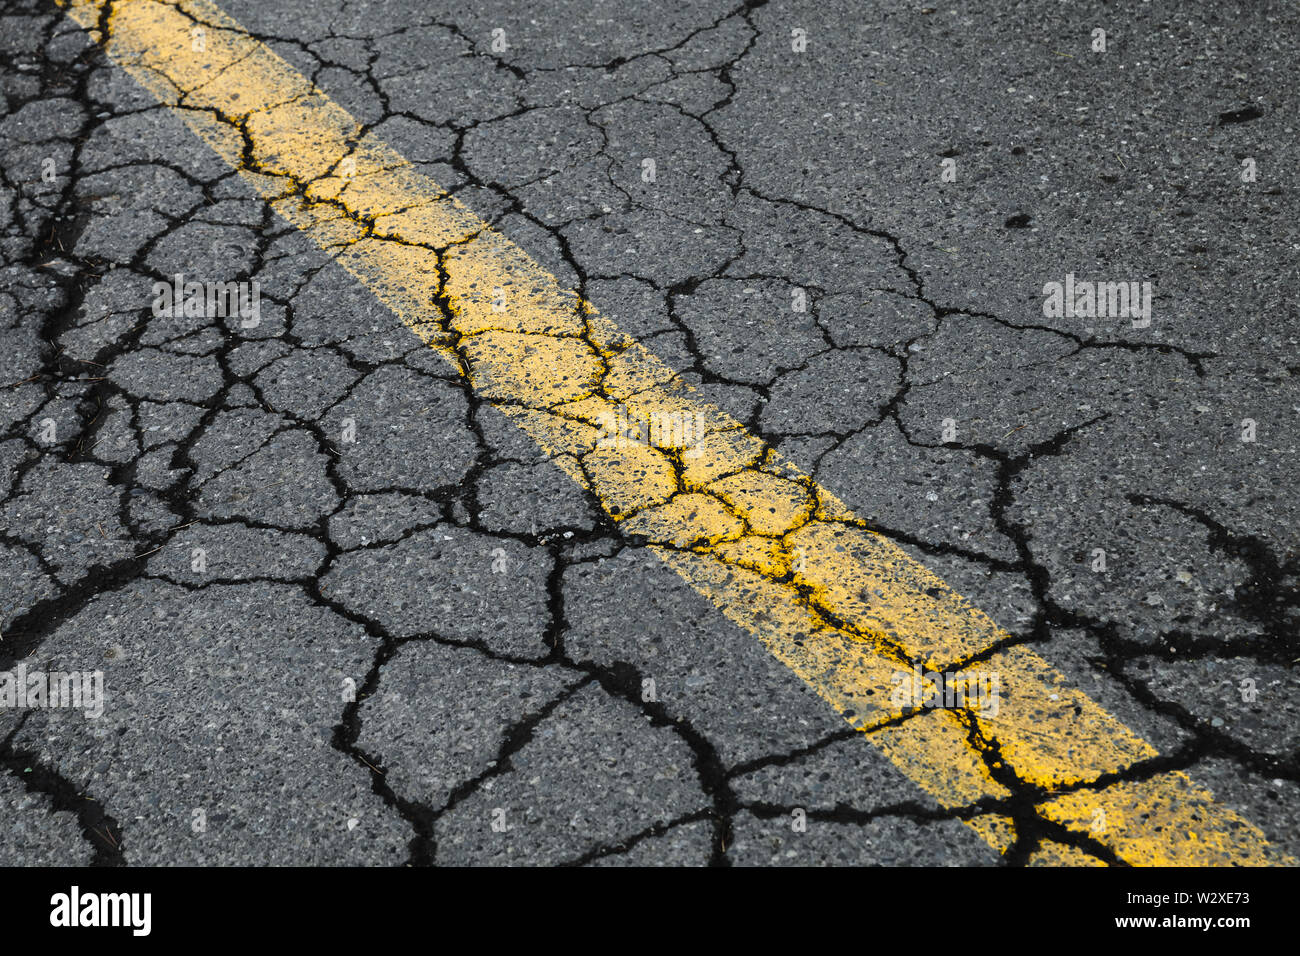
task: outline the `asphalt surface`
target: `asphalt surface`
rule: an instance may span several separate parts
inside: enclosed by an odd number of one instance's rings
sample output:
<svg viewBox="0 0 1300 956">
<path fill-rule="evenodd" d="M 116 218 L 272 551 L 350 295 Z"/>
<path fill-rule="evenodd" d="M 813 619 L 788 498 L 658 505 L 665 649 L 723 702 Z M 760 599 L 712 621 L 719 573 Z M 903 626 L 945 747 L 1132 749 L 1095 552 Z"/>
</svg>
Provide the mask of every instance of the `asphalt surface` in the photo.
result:
<svg viewBox="0 0 1300 956">
<path fill-rule="evenodd" d="M 1294 186 L 1300 11 L 1285 3 L 641 4 L 222 1 L 222 8 L 437 181 L 1016 636 L 1288 853 L 1300 856 L 1297 691 L 1300 202 Z M 1005 860 L 914 784 L 757 643 L 635 541 L 332 260 L 280 219 L 173 115 L 155 103 L 50 2 L 2 2 L 0 36 L 0 667 L 104 672 L 104 714 L 0 707 L 0 862 L 142 864 L 1025 864 L 1051 834 L 1027 816 Z M 174 275 L 261 283 L 260 323 L 153 315 L 153 283 Z M 1152 321 L 1044 316 L 1043 286 L 1066 278 L 1152 283 Z"/>
</svg>

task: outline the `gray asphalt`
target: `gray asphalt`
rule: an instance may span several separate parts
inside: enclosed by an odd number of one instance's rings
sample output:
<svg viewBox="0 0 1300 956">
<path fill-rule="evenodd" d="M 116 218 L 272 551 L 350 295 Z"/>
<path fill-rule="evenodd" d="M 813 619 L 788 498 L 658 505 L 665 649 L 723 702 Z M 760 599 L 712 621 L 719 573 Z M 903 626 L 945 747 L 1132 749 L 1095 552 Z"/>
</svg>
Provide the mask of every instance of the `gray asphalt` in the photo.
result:
<svg viewBox="0 0 1300 956">
<path fill-rule="evenodd" d="M 1300 390 L 1300 203 L 1295 184 L 1300 11 L 1284 2 L 1082 3 L 480 3 L 221 0 L 222 7 L 427 173 L 993 617 L 1289 853 L 1300 856 L 1300 723 L 1297 719 Z M 196 137 L 117 69 L 49 2 L 5 0 L 0 36 L 0 669 L 104 671 L 104 714 L 0 707 L 0 864 L 776 864 L 995 865 L 996 853 L 881 756 L 756 642 L 633 541 L 336 264 L 268 210 Z M 261 324 L 152 316 L 152 283 L 173 273 L 261 282 Z M 1043 286 L 1066 277 L 1153 284 L 1151 323 L 1043 315 Z M 1028 815 L 1005 862 L 1024 863 L 1051 832 Z M 1090 50 L 1093 28 L 1107 29 L 1107 52 Z M 796 289 L 807 291 L 809 312 L 789 311 Z M 643 158 L 656 159 L 656 183 L 641 181 Z"/>
</svg>

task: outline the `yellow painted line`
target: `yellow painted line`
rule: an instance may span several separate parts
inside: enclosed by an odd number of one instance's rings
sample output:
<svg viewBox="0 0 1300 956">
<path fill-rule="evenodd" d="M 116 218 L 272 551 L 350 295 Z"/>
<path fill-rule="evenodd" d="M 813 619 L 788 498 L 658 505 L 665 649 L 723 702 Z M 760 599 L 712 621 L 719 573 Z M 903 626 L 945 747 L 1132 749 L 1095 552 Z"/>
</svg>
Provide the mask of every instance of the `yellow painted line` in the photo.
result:
<svg viewBox="0 0 1300 956">
<path fill-rule="evenodd" d="M 175 113 L 285 219 L 317 243 L 595 496 L 626 533 L 643 535 L 662 560 L 812 687 L 925 791 L 952 809 L 1010 795 L 989 771 L 991 763 L 1044 790 L 1042 816 L 1109 847 L 1121 860 L 1135 864 L 1292 864 L 1253 826 L 1179 772 L 1161 773 L 1142 782 L 1088 788 L 1094 780 L 1155 756 L 1156 751 L 1025 647 L 998 650 L 972 670 L 998 673 L 1001 690 L 998 711 L 924 710 L 898 722 L 907 705 L 894 702 L 895 676 L 916 666 L 942 671 L 1008 640 L 994 622 L 890 541 L 872 532 L 837 499 L 724 413 L 708 405 L 666 365 L 548 274 L 524 252 L 425 176 L 211 3 L 117 0 L 105 15 L 103 1 L 65 0 L 68 11 L 132 77 Z M 1014 826 L 992 806 L 968 823 L 1000 852 L 1014 839 Z M 654 422 L 660 435 L 678 433 L 678 443 L 610 440 L 610 421 Z M 1069 861 L 1078 850 L 1044 845 L 1039 861 Z"/>
</svg>

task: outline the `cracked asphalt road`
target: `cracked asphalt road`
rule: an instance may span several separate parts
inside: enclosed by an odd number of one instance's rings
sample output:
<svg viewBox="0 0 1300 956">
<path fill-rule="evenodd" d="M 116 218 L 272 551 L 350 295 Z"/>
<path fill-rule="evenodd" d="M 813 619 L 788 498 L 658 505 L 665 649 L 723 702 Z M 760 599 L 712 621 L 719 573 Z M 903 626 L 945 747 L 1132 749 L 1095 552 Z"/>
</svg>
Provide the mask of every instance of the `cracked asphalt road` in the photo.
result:
<svg viewBox="0 0 1300 956">
<path fill-rule="evenodd" d="M 1295 133 L 1300 15 L 1288 4 L 958 4 L 536 5 L 222 0 L 221 7 L 326 93 L 695 386 L 1073 681 L 1283 851 L 1298 856 L 1297 662 L 1298 205 L 1287 168 Z M 0 229 L 0 670 L 104 671 L 105 713 L 0 707 L 0 862 L 136 864 L 800 864 L 969 865 L 1116 862 L 1096 840 L 1063 831 L 1035 810 L 1045 794 L 1026 784 L 1003 803 L 945 807 L 925 793 L 757 642 L 622 530 L 517 428 L 119 68 L 52 2 L 3 2 Z M 1044 316 L 1043 286 L 1066 276 L 1153 284 L 1152 323 Z M 176 275 L 259 284 L 261 321 L 153 314 L 154 284 Z M 1002 857 L 962 821 L 996 809 L 1015 827 Z M 1108 30 L 1107 52 L 1091 51 L 1093 28 Z"/>
</svg>

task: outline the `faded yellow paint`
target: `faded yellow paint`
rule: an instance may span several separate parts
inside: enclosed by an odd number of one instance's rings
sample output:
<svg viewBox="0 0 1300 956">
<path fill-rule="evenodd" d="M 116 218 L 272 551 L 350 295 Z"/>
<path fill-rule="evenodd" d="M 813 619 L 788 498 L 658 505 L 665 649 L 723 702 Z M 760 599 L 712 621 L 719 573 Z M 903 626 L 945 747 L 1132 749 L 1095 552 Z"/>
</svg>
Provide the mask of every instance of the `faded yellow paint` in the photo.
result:
<svg viewBox="0 0 1300 956">
<path fill-rule="evenodd" d="M 931 794 L 944 794 L 946 801 L 954 805 L 969 805 L 981 799 L 1009 797 L 1011 792 L 990 777 L 978 751 L 969 745 L 967 729 L 952 711 L 939 709 L 922 712 L 908 719 L 881 729 L 871 738 L 891 760 Z"/>
<path fill-rule="evenodd" d="M 726 414 L 704 403 L 673 371 L 390 148 L 207 0 L 180 3 L 118 0 L 104 19 L 102 1 L 66 0 L 67 9 L 130 75 L 177 115 L 283 217 L 328 253 L 536 441 L 630 533 L 640 534 L 670 567 L 797 674 L 941 805 L 952 809 L 1009 795 L 989 766 L 1045 789 L 1043 815 L 1104 843 L 1128 863 L 1284 863 L 1259 830 L 1179 773 L 1057 795 L 1050 788 L 1088 784 L 1154 756 L 1155 750 L 1077 690 L 1039 656 L 1024 648 L 997 649 L 977 668 L 1000 673 L 1003 693 L 999 713 L 925 712 L 909 717 L 891 698 L 898 676 L 916 666 L 943 671 L 1002 645 L 1009 637 L 985 615 Z M 607 422 L 620 414 L 636 420 L 689 415 L 704 434 L 686 450 L 611 439 Z M 1010 816 L 983 812 L 968 824 L 1000 852 L 1015 838 Z M 1092 818 L 1104 808 L 1110 826 L 1097 832 Z"/>
<path fill-rule="evenodd" d="M 1224 861 L 1255 862 L 1258 851 L 1257 835 L 1249 825 L 1225 825 L 1222 808 L 1208 792 L 1196 786 L 1185 773 L 1169 771 L 1138 782 L 1119 782 L 1098 790 L 1084 790 L 1071 793 L 1039 806 L 1044 816 L 1110 847 L 1125 862 L 1143 866 L 1221 866 Z"/>
<path fill-rule="evenodd" d="M 1105 862 L 1075 847 L 1050 840 L 1043 840 L 1028 859 L 1027 865 L 1033 867 L 1107 867 Z"/>
<path fill-rule="evenodd" d="M 753 469 L 749 469 L 710 483 L 708 490 L 729 504 L 746 517 L 748 526 L 754 535 L 767 537 L 780 536 L 807 523 L 814 510 L 814 503 L 807 487 L 799 482 Z"/>
<path fill-rule="evenodd" d="M 998 651 L 971 669 L 999 674 L 1003 687 L 1035 687 L 1036 694 L 1002 694 L 996 715 L 980 717 L 983 729 L 1000 741 L 1002 755 L 1022 779 L 1048 789 L 1068 783 L 1093 780 L 1157 756 L 1156 749 L 1136 735 L 1082 692 L 1068 685 L 1063 676 L 1039 656 L 1021 645 Z"/>
</svg>

